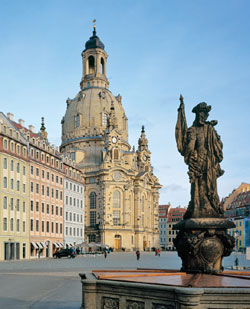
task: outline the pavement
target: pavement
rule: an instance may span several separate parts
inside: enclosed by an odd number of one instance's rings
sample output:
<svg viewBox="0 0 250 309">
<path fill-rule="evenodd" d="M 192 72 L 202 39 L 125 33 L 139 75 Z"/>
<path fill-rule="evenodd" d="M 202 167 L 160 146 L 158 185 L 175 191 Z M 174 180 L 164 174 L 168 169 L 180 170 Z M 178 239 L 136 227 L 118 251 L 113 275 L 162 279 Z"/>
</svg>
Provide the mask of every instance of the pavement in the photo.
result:
<svg viewBox="0 0 250 309">
<path fill-rule="evenodd" d="M 63 258 L 61 259 L 44 259 L 42 258 L 33 260 L 13 261 L 8 261 L 0 262 L 0 308 L 38 308 L 55 309 L 59 308 L 78 309 L 81 307 L 81 285 L 79 273 L 89 272 L 93 270 L 109 269 L 111 270 L 124 269 L 150 268 L 161 269 L 174 269 L 179 270 L 181 266 L 181 261 L 176 252 L 162 252 L 160 256 L 155 256 L 153 252 L 142 252 L 139 262 L 136 259 L 135 253 L 122 252 L 120 253 L 110 253 L 105 260 L 104 256 L 91 257 L 79 256 L 74 259 Z M 239 261 L 239 265 L 246 267 L 250 267 L 250 261 L 247 261 L 244 254 L 239 254 L 233 253 L 230 257 L 224 258 L 224 267 L 229 268 L 234 265 L 234 261 L 237 255 Z"/>
</svg>

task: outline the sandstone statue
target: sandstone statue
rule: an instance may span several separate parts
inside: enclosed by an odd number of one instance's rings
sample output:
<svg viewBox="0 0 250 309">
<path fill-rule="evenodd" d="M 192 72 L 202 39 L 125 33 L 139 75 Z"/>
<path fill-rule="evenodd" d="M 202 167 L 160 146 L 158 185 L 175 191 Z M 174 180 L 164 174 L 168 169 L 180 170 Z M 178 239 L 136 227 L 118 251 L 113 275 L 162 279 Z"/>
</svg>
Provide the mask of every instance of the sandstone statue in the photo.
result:
<svg viewBox="0 0 250 309">
<path fill-rule="evenodd" d="M 225 172 L 219 167 L 224 155 L 222 151 L 223 145 L 221 140 L 214 127 L 218 121 L 207 121 L 211 107 L 204 102 L 198 104 L 192 110 L 195 114 L 195 119 L 192 126 L 188 129 L 185 115 L 183 97 L 180 95 L 180 105 L 178 111 L 178 117 L 175 131 L 178 150 L 184 158 L 185 163 L 188 165 L 188 173 L 191 186 L 191 197 L 188 208 L 183 220 L 173 226 L 173 228 L 179 231 L 173 242 L 182 261 L 182 271 L 188 272 L 215 273 L 219 273 L 223 271 L 222 260 L 224 256 L 229 256 L 234 247 L 234 238 L 227 234 L 227 229 L 235 227 L 234 223 L 224 218 L 224 213 L 222 209 L 217 191 L 217 178 Z"/>
<path fill-rule="evenodd" d="M 221 207 L 219 197 L 217 191 L 217 178 L 225 172 L 219 167 L 224 155 L 222 151 L 223 145 L 221 140 L 214 127 L 217 123 L 217 121 L 207 121 L 211 107 L 204 102 L 200 103 L 193 108 L 192 112 L 195 113 L 195 119 L 192 126 L 188 129 L 185 114 L 183 98 L 184 97 L 180 96 L 180 106 L 178 110 L 178 116 L 175 133 L 178 150 L 184 158 L 185 163 L 188 165 L 188 173 L 191 185 L 191 198 L 184 219 L 193 218 L 214 218 L 223 217 L 223 210 Z"/>
</svg>

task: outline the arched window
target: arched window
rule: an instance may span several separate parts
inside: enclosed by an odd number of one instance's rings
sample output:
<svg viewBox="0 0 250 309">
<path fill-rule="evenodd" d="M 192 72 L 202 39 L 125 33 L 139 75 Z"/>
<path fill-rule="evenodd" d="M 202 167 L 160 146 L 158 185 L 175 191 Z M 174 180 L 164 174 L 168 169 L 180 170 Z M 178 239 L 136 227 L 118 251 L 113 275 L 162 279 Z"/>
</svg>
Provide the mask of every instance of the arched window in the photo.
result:
<svg viewBox="0 0 250 309">
<path fill-rule="evenodd" d="M 96 193 L 95 192 L 91 192 L 89 197 L 90 199 L 90 209 L 96 209 Z"/>
<path fill-rule="evenodd" d="M 117 190 L 113 192 L 113 208 L 120 208 L 121 205 L 120 204 L 121 199 L 120 196 L 120 192 Z"/>
<path fill-rule="evenodd" d="M 104 69 L 104 60 L 105 59 L 101 58 L 101 63 L 100 72 L 101 74 L 105 74 Z"/>
<path fill-rule="evenodd" d="M 8 149 L 8 142 L 5 138 L 4 140 L 4 144 L 3 142 L 4 149 Z"/>
<path fill-rule="evenodd" d="M 3 201 L 3 208 L 6 209 L 7 209 L 7 198 L 8 197 L 4 196 Z"/>
<path fill-rule="evenodd" d="M 94 74 L 95 72 L 95 60 L 93 56 L 90 56 L 88 59 L 89 70 L 89 74 Z"/>
</svg>

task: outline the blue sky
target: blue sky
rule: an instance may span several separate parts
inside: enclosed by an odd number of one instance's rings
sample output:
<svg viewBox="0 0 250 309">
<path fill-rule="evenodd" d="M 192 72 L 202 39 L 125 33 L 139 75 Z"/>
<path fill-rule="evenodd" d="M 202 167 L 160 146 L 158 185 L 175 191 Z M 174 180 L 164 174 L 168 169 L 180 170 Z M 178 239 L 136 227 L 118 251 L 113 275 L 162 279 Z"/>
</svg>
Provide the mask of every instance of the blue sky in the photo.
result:
<svg viewBox="0 0 250 309">
<path fill-rule="evenodd" d="M 151 1 L 143 0 L 90 1 L 38 0 L 34 1 L 0 0 L 0 110 L 5 113 L 12 112 L 17 120 L 21 118 L 25 120 L 25 125 L 33 124 L 39 130 L 41 117 L 44 115 L 50 142 L 60 146 L 61 127 L 60 122 L 65 112 L 67 97 L 73 98 L 77 94 L 82 73 L 81 54 L 85 43 L 92 34 L 92 19 L 97 18 L 97 34 L 105 45 L 105 49 L 108 54 L 107 75 L 110 82 L 110 89 L 116 96 L 119 92 L 123 98 L 123 105 L 129 120 L 129 140 L 131 145 L 137 145 L 142 123 L 145 125 L 155 173 L 163 186 L 159 203 L 171 202 L 174 207 L 179 205 L 184 206 L 188 204 L 190 187 L 187 174 L 187 167 L 176 148 L 174 133 L 180 92 L 184 97 L 187 120 L 190 127 L 194 117 L 191 110 L 199 102 L 204 101 L 211 105 L 210 119 L 218 120 L 217 130 L 224 144 L 224 159 L 221 165 L 226 172 L 218 181 L 219 197 L 226 196 L 242 182 L 250 182 L 250 145 L 249 141 L 250 125 L 250 86 L 250 4 L 248 0 L 221 1 L 183 0 L 176 1 L 160 0 Z"/>
</svg>

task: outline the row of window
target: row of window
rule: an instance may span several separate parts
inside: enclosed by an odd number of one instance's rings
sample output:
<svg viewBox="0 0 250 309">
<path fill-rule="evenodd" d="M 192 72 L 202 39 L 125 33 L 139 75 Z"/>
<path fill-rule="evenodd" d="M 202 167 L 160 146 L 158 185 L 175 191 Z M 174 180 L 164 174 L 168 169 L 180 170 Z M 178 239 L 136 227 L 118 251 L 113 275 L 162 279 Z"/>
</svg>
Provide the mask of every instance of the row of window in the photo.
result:
<svg viewBox="0 0 250 309">
<path fill-rule="evenodd" d="M 79 194 L 79 192 L 83 193 L 83 188 L 78 185 L 73 184 L 70 182 L 66 181 L 66 189 L 69 189 L 75 191 L 73 192 L 78 192 Z"/>
<path fill-rule="evenodd" d="M 75 206 L 82 208 L 83 208 L 83 200 L 81 200 L 74 198 L 66 196 L 66 202 L 65 200 L 66 205 Z"/>
<path fill-rule="evenodd" d="M 77 237 L 81 236 L 82 238 L 83 234 L 83 230 L 78 228 L 66 227 L 65 230 L 65 235 L 68 236 L 79 236 Z"/>
<path fill-rule="evenodd" d="M 43 221 L 31 219 L 30 222 L 30 231 L 33 231 L 40 232 L 38 231 L 45 232 L 45 225 L 46 227 L 46 233 L 51 233 L 62 234 L 63 232 L 63 227 L 62 223 L 56 223 L 48 221 Z M 35 227 L 34 225 L 35 222 Z"/>
<path fill-rule="evenodd" d="M 64 172 L 64 168 L 63 163 L 56 159 L 53 158 L 55 157 L 50 157 L 49 155 L 45 155 L 45 153 L 38 151 L 31 147 L 30 151 L 30 155 L 31 157 L 37 159 L 35 160 L 40 160 L 45 163 L 45 162 L 58 169 L 60 168 Z M 22 156 L 27 157 L 27 150 L 26 146 L 23 146 L 19 144 L 15 144 L 12 140 L 10 143 L 10 148 L 11 152 L 15 152 L 19 155 L 24 155 Z M 65 168 L 65 173 L 71 177 L 80 180 L 80 174 L 74 171 L 73 172 L 71 168 Z M 4 137 L 3 143 L 3 147 L 5 150 L 9 150 L 8 139 Z M 33 143 L 35 143 L 35 139 L 33 139 Z M 19 133 L 17 133 L 17 136 L 19 136 Z M 45 149 L 45 144 L 43 146 Z M 40 145 L 39 141 L 38 144 Z"/>
<path fill-rule="evenodd" d="M 120 208 L 121 206 L 121 195 L 120 191 L 116 190 L 113 193 L 113 208 Z M 96 203 L 97 197 L 96 192 L 91 192 L 89 196 L 89 208 L 92 209 L 96 209 Z M 141 208 L 142 212 L 144 212 L 144 196 L 142 197 Z"/>
<path fill-rule="evenodd" d="M 60 216 L 63 216 L 63 211 L 62 207 L 51 205 L 51 208 L 49 204 L 46 204 L 46 213 L 49 214 L 54 215 L 54 208 L 55 210 L 55 215 L 58 216 L 60 211 Z M 35 202 L 35 205 L 33 200 L 31 200 L 30 203 L 30 211 L 34 211 L 34 208 L 36 212 L 39 212 L 40 210 L 40 206 L 38 201 Z M 45 203 L 41 203 L 41 212 L 44 213 L 45 213 Z"/>
<path fill-rule="evenodd" d="M 120 215 L 120 211 L 118 210 L 114 210 L 113 213 L 113 225 L 119 225 L 121 224 Z M 96 211 L 90 211 L 90 216 L 89 220 L 90 226 L 95 226 L 97 224 L 96 217 Z"/>
<path fill-rule="evenodd" d="M 51 175 L 51 180 L 53 183 L 55 180 L 58 185 L 59 183 L 59 176 L 55 176 L 52 172 Z M 31 164 L 30 169 L 30 174 L 33 175 L 34 175 L 34 168 Z M 40 174 L 40 172 L 39 168 L 36 168 L 36 172 L 35 174 L 38 178 Z M 41 172 L 41 176 L 44 180 L 45 176 L 45 170 L 42 170 Z M 46 175 L 46 179 L 49 180 L 50 180 L 50 174 L 47 170 Z M 61 177 L 60 177 L 60 183 L 62 186 L 63 182 L 63 178 Z"/>
<path fill-rule="evenodd" d="M 75 214 L 77 213 L 66 212 L 66 221 L 80 222 L 81 224 L 83 221 L 83 215 Z"/>
<path fill-rule="evenodd" d="M 9 197 L 5 196 L 3 198 L 3 209 L 8 209 L 8 205 L 10 209 L 10 210 L 14 210 L 14 206 L 16 210 L 16 211 L 20 211 L 20 199 L 16 199 L 16 201 L 14 204 L 14 198 L 9 198 L 9 206 L 8 203 L 8 198 Z M 26 205 L 25 201 L 23 201 L 22 206 L 22 211 L 25 212 L 26 212 Z"/>
<path fill-rule="evenodd" d="M 172 230 L 168 231 L 168 234 L 171 235 L 172 234 L 173 235 L 177 235 L 178 231 L 179 230 L 173 230 L 171 231 Z"/>
<path fill-rule="evenodd" d="M 59 199 L 59 194 L 60 196 L 60 200 L 63 200 L 63 192 L 56 189 L 55 191 L 54 188 L 51 188 L 51 197 L 54 198 Z M 35 190 L 35 193 L 38 194 L 39 194 L 40 190 L 39 189 L 40 187 L 38 183 L 35 184 L 33 182 L 30 182 L 30 191 L 32 194 Z M 50 188 L 48 185 L 46 188 L 46 196 L 49 197 L 50 195 Z M 43 185 L 41 185 L 41 194 L 44 195 L 45 195 L 45 186 Z M 34 186 L 35 185 L 35 189 L 34 191 Z"/>
<path fill-rule="evenodd" d="M 20 191 L 20 182 L 18 179 L 16 182 L 16 188 L 14 188 L 14 179 L 12 178 L 11 177 L 10 182 L 9 188 L 12 190 Z M 3 177 L 3 188 L 6 188 L 7 190 L 8 186 L 8 179 L 7 177 Z M 23 184 L 22 187 L 23 194 L 24 193 L 26 192 L 26 184 Z"/>
<path fill-rule="evenodd" d="M 59 178 L 60 180 L 60 185 L 63 185 L 63 178 L 58 176 L 54 177 L 56 176 L 52 173 L 51 174 L 51 181 L 53 182 L 55 181 L 58 185 L 59 183 Z M 79 185 L 76 186 L 74 183 L 73 190 L 76 192 L 80 192 L 81 189 L 81 194 L 83 191 L 83 187 L 79 188 Z M 3 167 L 4 169 L 8 169 L 8 160 L 7 158 L 3 158 Z M 16 165 L 16 172 L 19 173 L 20 173 L 21 169 L 21 166 L 19 162 L 17 162 Z M 13 160 L 10 160 L 10 170 L 13 171 L 14 171 L 14 165 L 15 165 Z M 30 174 L 33 175 L 34 175 L 34 166 L 31 165 L 30 168 Z M 23 176 L 27 175 L 26 174 L 26 167 L 24 166 L 22 166 Z M 39 168 L 36 168 L 36 169 L 35 173 L 38 178 L 40 174 Z M 41 176 L 44 180 L 45 178 L 45 170 L 42 170 L 41 172 Z M 48 172 L 46 172 L 46 179 L 49 180 L 50 180 L 50 173 Z M 72 183 L 69 183 L 70 190 L 72 190 Z M 66 189 L 68 189 L 68 182 L 66 182 Z"/>
<path fill-rule="evenodd" d="M 117 190 L 113 192 L 113 208 L 120 208 L 121 206 L 121 193 Z M 97 197 L 96 192 L 91 192 L 89 196 L 89 205 L 90 209 L 96 209 L 96 203 Z"/>
<path fill-rule="evenodd" d="M 14 218 L 10 218 L 9 226 L 9 230 L 12 232 L 17 231 L 15 232 L 20 232 L 20 219 L 13 220 L 15 219 Z M 9 218 L 5 217 L 3 219 L 3 231 L 8 231 L 8 219 Z M 25 232 L 26 230 L 26 223 L 24 220 L 22 223 L 22 232 Z M 15 222 L 16 223 L 14 226 L 14 220 Z"/>
<path fill-rule="evenodd" d="M 8 169 L 8 160 L 7 158 L 3 158 L 3 167 L 4 169 Z M 20 173 L 21 168 L 19 167 L 21 166 L 19 162 L 17 162 L 16 165 L 16 172 L 19 173 Z M 10 160 L 10 170 L 13 171 L 14 171 L 14 160 Z M 24 165 L 22 168 L 23 172 L 23 176 L 27 175 L 26 174 L 26 168 Z"/>
<path fill-rule="evenodd" d="M 8 139 L 4 138 L 3 143 L 3 147 L 5 150 L 9 150 L 14 153 L 18 153 L 16 154 L 21 155 L 25 157 L 27 156 L 27 149 L 26 147 L 19 144 L 16 144 L 12 141 L 11 141 L 8 146 Z"/>
<path fill-rule="evenodd" d="M 39 161 L 40 160 L 45 163 L 52 166 L 57 168 L 58 170 L 60 165 L 60 169 L 63 170 L 63 164 L 61 161 L 59 164 L 59 160 L 55 159 L 53 158 L 55 157 L 50 157 L 49 155 L 45 155 L 45 153 L 38 151 L 40 150 L 34 150 L 36 149 L 32 148 L 30 150 L 30 156 L 35 159 Z M 45 148 L 45 143 L 44 146 Z"/>
<path fill-rule="evenodd" d="M 39 151 L 32 148 L 30 150 L 30 154 L 32 158 L 34 158 L 38 161 L 40 160 L 45 163 L 63 171 L 64 171 L 64 167 L 63 163 L 53 157 L 48 156 L 50 155 L 45 155 L 45 153 Z M 80 174 L 74 171 L 70 168 L 65 168 L 65 172 L 67 176 L 69 173 L 69 176 L 74 178 L 80 180 Z"/>
</svg>

